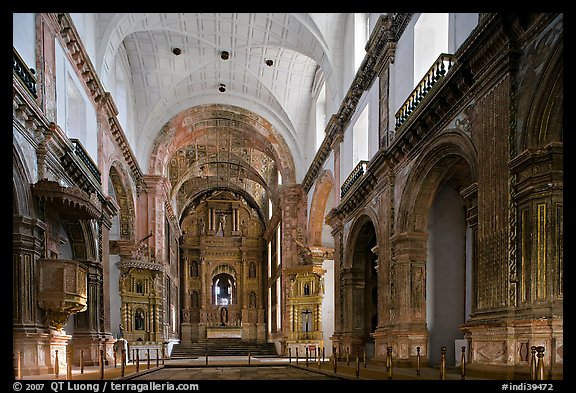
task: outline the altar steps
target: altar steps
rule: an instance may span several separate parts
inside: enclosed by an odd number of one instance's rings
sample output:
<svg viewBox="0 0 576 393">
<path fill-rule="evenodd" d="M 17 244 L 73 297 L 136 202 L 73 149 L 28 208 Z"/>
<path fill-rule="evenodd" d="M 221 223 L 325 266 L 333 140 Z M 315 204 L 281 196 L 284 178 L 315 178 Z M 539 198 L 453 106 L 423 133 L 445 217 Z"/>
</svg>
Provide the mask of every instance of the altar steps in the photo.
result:
<svg viewBox="0 0 576 393">
<path fill-rule="evenodd" d="M 274 343 L 260 343 L 243 341 L 238 339 L 219 339 L 211 339 L 204 342 L 179 344 L 175 344 L 172 349 L 171 356 L 172 359 L 180 359 L 201 357 L 206 355 L 211 356 L 246 356 L 250 353 L 251 356 L 267 356 L 269 357 L 278 356 Z"/>
</svg>

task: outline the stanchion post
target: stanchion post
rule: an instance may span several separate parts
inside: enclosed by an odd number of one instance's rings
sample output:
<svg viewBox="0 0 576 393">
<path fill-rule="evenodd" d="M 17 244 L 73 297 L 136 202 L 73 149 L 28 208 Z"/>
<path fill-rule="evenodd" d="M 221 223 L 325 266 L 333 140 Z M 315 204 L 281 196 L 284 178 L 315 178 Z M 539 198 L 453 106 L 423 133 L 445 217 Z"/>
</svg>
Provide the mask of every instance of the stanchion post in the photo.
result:
<svg viewBox="0 0 576 393">
<path fill-rule="evenodd" d="M 22 380 L 22 355 L 21 351 L 18 351 L 17 354 L 17 378 L 18 380 Z"/>
<path fill-rule="evenodd" d="M 359 367 L 360 362 L 360 358 L 358 352 L 356 355 L 356 365 L 355 374 L 356 378 L 359 378 L 359 374 L 360 366 Z"/>
<path fill-rule="evenodd" d="M 298 347 L 295 348 L 296 356 L 296 364 L 300 363 L 299 362 L 299 360 Z"/>
<path fill-rule="evenodd" d="M 441 348 L 441 355 L 440 374 L 440 380 L 445 380 L 446 378 L 446 348 L 447 347 L 443 346 Z"/>
<path fill-rule="evenodd" d="M 156 350 L 156 367 L 159 367 L 159 351 L 157 347 Z"/>
<path fill-rule="evenodd" d="M 325 361 L 325 347 L 322 347 L 322 363 L 326 362 Z"/>
<path fill-rule="evenodd" d="M 307 368 L 309 364 L 309 349 L 307 344 L 305 347 L 305 364 Z"/>
<path fill-rule="evenodd" d="M 55 357 L 54 372 L 57 379 L 59 376 L 59 363 L 58 350 L 55 350 Z"/>
<path fill-rule="evenodd" d="M 420 348 L 419 346 L 415 349 L 417 349 L 416 370 L 417 375 L 419 376 L 421 371 L 421 359 Z"/>
<path fill-rule="evenodd" d="M 392 350 L 392 346 L 388 346 L 387 349 L 387 363 L 388 379 L 390 379 L 391 380 L 393 376 L 393 367 Z"/>
<path fill-rule="evenodd" d="M 466 348 L 467 347 L 463 346 L 461 348 L 461 362 L 460 366 L 461 378 L 463 380 L 465 380 L 466 366 Z"/>
<path fill-rule="evenodd" d="M 165 346 L 163 342 L 162 347 L 162 365 L 166 364 L 164 363 L 165 361 Z"/>
<path fill-rule="evenodd" d="M 336 349 L 337 348 L 333 347 L 333 371 L 335 375 L 337 372 L 337 356 Z"/>
<path fill-rule="evenodd" d="M 124 377 L 125 373 L 126 357 L 126 349 L 124 348 L 122 348 L 121 353 L 121 377 Z"/>
<path fill-rule="evenodd" d="M 248 352 L 248 363 L 250 366 L 251 362 L 251 352 L 249 347 Z"/>
<path fill-rule="evenodd" d="M 70 348 L 67 348 L 66 356 L 67 368 L 67 375 L 66 379 L 68 380 L 72 380 L 72 350 L 71 352 Z"/>
<path fill-rule="evenodd" d="M 291 363 L 291 349 L 289 346 L 288 351 L 289 359 L 289 363 Z"/>
<path fill-rule="evenodd" d="M 350 363 L 350 349 L 348 346 L 346 349 L 346 361 L 348 367 Z"/>
<path fill-rule="evenodd" d="M 366 348 L 364 345 L 363 352 L 363 367 L 366 368 L 367 366 L 367 353 Z"/>
<path fill-rule="evenodd" d="M 140 352 L 140 348 L 139 348 L 137 349 L 136 350 L 136 372 L 139 372 L 140 364 L 140 358 L 139 354 Z"/>
<path fill-rule="evenodd" d="M 80 352 L 80 373 L 83 374 L 84 372 L 84 365 L 83 361 L 84 355 L 84 349 L 81 349 Z"/>
<path fill-rule="evenodd" d="M 207 345 L 205 345 L 205 364 L 208 365 L 208 354 Z"/>
<path fill-rule="evenodd" d="M 538 360 L 537 365 L 537 370 L 536 379 L 539 380 L 543 380 L 545 379 L 544 374 L 544 364 L 543 360 L 544 354 L 545 349 L 544 346 L 539 346 L 536 348 Z"/>
<path fill-rule="evenodd" d="M 537 346 L 531 346 L 531 352 L 530 371 L 530 379 L 532 380 L 536 380 L 537 366 L 536 350 Z"/>
<path fill-rule="evenodd" d="M 150 350 L 151 349 L 147 348 L 147 369 L 150 369 Z"/>
<path fill-rule="evenodd" d="M 114 368 L 117 368 L 117 352 L 116 348 L 113 348 L 113 354 L 114 364 Z"/>
<path fill-rule="evenodd" d="M 100 379 L 103 380 L 104 378 L 104 350 L 100 349 L 100 354 L 99 358 L 100 362 Z"/>
</svg>

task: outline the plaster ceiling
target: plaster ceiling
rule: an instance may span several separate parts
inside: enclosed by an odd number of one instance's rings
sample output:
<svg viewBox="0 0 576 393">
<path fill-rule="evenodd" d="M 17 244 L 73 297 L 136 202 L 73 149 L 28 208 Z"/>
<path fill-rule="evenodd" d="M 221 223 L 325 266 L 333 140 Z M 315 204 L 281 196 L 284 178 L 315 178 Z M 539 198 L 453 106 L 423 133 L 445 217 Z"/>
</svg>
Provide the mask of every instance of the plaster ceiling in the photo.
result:
<svg viewBox="0 0 576 393">
<path fill-rule="evenodd" d="M 97 29 L 100 45 L 97 49 L 96 66 L 105 83 L 113 74 L 112 69 L 120 57 L 128 69 L 133 98 L 132 108 L 134 129 L 138 133 L 133 149 L 144 173 L 154 168 L 150 161 L 162 131 L 173 118 L 191 108 L 214 105 L 236 107 L 264 119 L 279 145 L 286 146 L 295 164 L 293 177 L 302 177 L 306 169 L 305 152 L 310 126 L 315 80 L 323 79 L 332 91 L 339 91 L 340 64 L 334 60 L 341 57 L 342 36 L 348 14 L 232 13 L 192 14 L 180 13 L 140 13 L 136 14 L 97 14 Z M 238 179 L 244 179 L 260 190 L 273 189 L 268 183 L 272 177 L 248 160 L 242 161 L 234 151 L 212 138 L 206 142 L 218 147 L 219 155 L 212 162 L 204 162 L 206 170 L 214 171 L 218 168 L 216 179 L 221 178 L 238 185 Z M 186 185 L 183 189 L 191 189 L 204 182 L 193 179 L 199 176 L 198 170 L 178 171 L 184 178 L 174 179 L 174 171 L 170 174 L 172 184 Z M 260 154 L 275 160 L 272 155 L 257 152 L 253 146 L 242 146 L 251 151 L 250 157 Z M 186 146 L 171 149 L 171 154 L 182 154 Z M 221 56 L 224 50 L 230 54 L 226 61 Z M 168 176 L 168 166 L 162 169 L 164 175 Z M 225 85 L 225 92 L 218 91 L 221 84 Z M 201 146 L 205 141 L 190 142 Z M 173 52 L 176 47 L 181 52 L 177 55 Z M 229 132 L 222 128 L 213 132 Z M 164 162 L 168 163 L 171 157 L 165 157 Z M 222 157 L 231 157 L 227 163 Z M 235 170 L 243 166 L 245 171 Z M 259 165 L 263 162 L 259 156 Z"/>
</svg>

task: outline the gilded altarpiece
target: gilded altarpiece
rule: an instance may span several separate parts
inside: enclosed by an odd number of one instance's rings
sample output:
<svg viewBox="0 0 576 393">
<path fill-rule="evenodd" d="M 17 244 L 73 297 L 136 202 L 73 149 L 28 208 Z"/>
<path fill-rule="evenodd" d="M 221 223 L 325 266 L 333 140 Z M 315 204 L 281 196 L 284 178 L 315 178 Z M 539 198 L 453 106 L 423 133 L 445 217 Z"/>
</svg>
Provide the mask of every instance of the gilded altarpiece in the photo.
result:
<svg viewBox="0 0 576 393">
<path fill-rule="evenodd" d="M 295 357 L 298 352 L 298 357 L 303 357 L 307 356 L 313 358 L 320 356 L 324 346 L 322 327 L 322 302 L 324 291 L 323 275 L 325 272 L 321 267 L 315 266 L 304 266 L 297 268 L 290 268 L 291 272 L 286 271 L 291 277 L 289 295 L 287 299 L 289 326 L 286 343 L 288 349 L 288 353 Z"/>
<path fill-rule="evenodd" d="M 262 219 L 254 208 L 248 204 L 243 197 L 227 191 L 214 191 L 200 198 L 195 205 L 188 208 L 181 221 L 182 234 L 181 251 L 181 296 L 182 300 L 181 321 L 182 343 L 202 341 L 213 338 L 235 338 L 247 341 L 266 342 L 266 332 L 263 289 L 263 275 L 264 247 Z"/>
</svg>

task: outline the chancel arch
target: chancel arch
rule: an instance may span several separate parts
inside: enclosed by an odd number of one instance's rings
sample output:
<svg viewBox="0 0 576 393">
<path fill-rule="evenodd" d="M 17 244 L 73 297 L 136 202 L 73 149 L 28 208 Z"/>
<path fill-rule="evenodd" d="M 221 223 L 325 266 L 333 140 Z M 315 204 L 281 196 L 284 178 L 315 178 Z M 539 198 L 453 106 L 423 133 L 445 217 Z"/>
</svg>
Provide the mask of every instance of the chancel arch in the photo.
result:
<svg viewBox="0 0 576 393">
<path fill-rule="evenodd" d="M 242 192 L 232 189 L 214 189 L 193 196 L 186 204 L 180 220 L 182 235 L 180 246 L 180 253 L 183 272 L 190 272 L 182 275 L 181 286 L 183 295 L 181 327 L 183 342 L 195 342 L 224 337 L 252 340 L 265 341 L 265 332 L 262 328 L 264 319 L 263 289 L 265 248 L 263 239 L 264 227 L 261 210 L 257 203 Z"/>
</svg>

